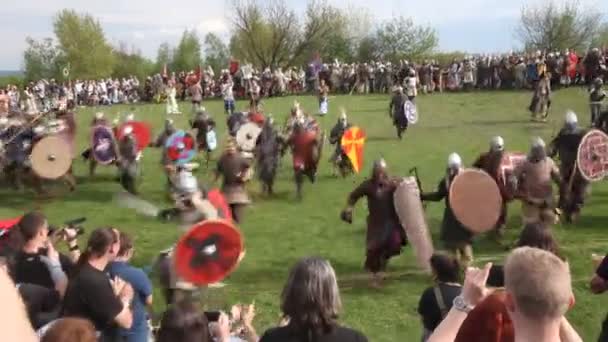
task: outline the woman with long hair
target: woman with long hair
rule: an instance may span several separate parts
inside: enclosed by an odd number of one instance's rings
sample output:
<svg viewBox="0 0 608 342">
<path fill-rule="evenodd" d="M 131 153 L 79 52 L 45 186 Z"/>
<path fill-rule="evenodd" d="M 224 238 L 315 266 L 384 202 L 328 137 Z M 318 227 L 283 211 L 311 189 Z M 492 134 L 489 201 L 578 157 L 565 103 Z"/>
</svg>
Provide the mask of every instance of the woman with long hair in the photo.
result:
<svg viewBox="0 0 608 342">
<path fill-rule="evenodd" d="M 359 332 L 348 328 L 341 327 L 338 323 L 338 319 L 342 306 L 335 273 L 329 262 L 316 256 L 300 260 L 292 269 L 283 291 L 281 309 L 283 313 L 284 320 L 289 322 L 284 326 L 270 329 L 261 338 L 260 342 L 272 342 L 276 341 L 287 342 L 312 342 L 321 341 L 325 342 L 340 341 L 362 342 L 367 341 L 366 337 Z"/>
</svg>

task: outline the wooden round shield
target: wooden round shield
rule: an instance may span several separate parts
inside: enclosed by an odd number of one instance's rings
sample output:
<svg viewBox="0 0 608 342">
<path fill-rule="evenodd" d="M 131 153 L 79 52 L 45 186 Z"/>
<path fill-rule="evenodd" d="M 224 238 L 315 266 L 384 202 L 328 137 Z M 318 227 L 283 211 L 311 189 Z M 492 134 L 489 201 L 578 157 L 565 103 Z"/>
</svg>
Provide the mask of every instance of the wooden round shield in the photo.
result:
<svg viewBox="0 0 608 342">
<path fill-rule="evenodd" d="M 257 124 L 252 122 L 248 122 L 240 126 L 240 127 L 236 133 L 236 140 L 237 144 L 242 151 L 253 151 L 256 145 L 257 139 L 262 129 Z"/>
<path fill-rule="evenodd" d="M 516 196 L 517 189 L 513 188 L 509 181 L 510 176 L 512 175 L 515 169 L 523 163 L 524 163 L 527 157 L 525 153 L 517 152 L 504 152 L 501 162 L 498 168 L 496 177 L 503 199 L 509 201 L 513 200 Z"/>
<path fill-rule="evenodd" d="M 39 177 L 46 179 L 56 179 L 66 174 L 71 166 L 72 161 L 72 157 L 70 153 L 70 145 L 63 139 L 56 136 L 50 136 L 42 139 L 34 145 L 30 158 L 32 169 Z"/>
<path fill-rule="evenodd" d="M 143 150 L 149 145 L 151 138 L 151 131 L 149 125 L 143 122 L 137 121 L 130 121 L 124 123 L 118 128 L 117 132 L 117 136 L 118 140 L 122 140 L 125 134 L 125 127 L 131 126 L 133 130 L 133 134 L 135 137 L 137 144 L 138 152 Z"/>
<path fill-rule="evenodd" d="M 497 184 L 493 178 L 484 171 L 476 169 L 467 169 L 460 172 L 454 179 L 449 190 L 449 199 L 451 208 L 458 221 L 473 233 L 482 233 L 491 230 L 495 225 L 501 213 L 502 199 L 500 191 Z"/>
<path fill-rule="evenodd" d="M 608 135 L 599 130 L 593 129 L 584 136 L 579 144 L 577 156 L 577 165 L 582 177 L 588 181 L 598 181 L 603 179 L 608 172 Z"/>
<path fill-rule="evenodd" d="M 169 137 L 165 143 L 166 151 L 168 159 L 172 162 L 179 165 L 185 164 L 190 162 L 196 155 L 196 142 L 194 138 L 191 134 L 181 130 L 176 132 Z"/>
<path fill-rule="evenodd" d="M 412 101 L 408 100 L 407 100 L 404 105 L 404 112 L 409 124 L 416 124 L 418 120 L 418 115 L 416 105 Z"/>
<path fill-rule="evenodd" d="M 93 157 L 99 164 L 106 165 L 110 164 L 116 160 L 115 145 L 115 140 L 114 135 L 111 129 L 107 126 L 102 125 L 98 125 L 92 128 L 91 135 L 91 152 Z"/>
<path fill-rule="evenodd" d="M 184 235 L 180 239 L 176 247 L 174 260 L 177 274 L 185 280 L 197 285 L 206 285 L 220 281 L 233 271 L 237 265 L 243 248 L 243 240 L 240 232 L 230 221 L 218 219 L 203 221 L 195 225 Z"/>
</svg>

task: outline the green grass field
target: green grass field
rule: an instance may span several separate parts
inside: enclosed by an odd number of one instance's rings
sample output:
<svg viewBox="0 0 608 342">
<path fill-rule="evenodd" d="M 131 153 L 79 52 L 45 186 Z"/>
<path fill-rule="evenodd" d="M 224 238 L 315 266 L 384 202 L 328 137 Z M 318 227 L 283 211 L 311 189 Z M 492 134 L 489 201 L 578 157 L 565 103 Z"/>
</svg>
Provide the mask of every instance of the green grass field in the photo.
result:
<svg viewBox="0 0 608 342">
<path fill-rule="evenodd" d="M 248 254 L 239 267 L 226 281 L 227 287 L 211 290 L 206 295 L 209 306 L 227 309 L 234 303 L 255 301 L 257 308 L 256 324 L 260 333 L 278 322 L 280 293 L 290 267 L 300 256 L 317 255 L 330 259 L 337 272 L 344 304 L 343 323 L 362 331 L 373 341 L 418 341 L 422 327 L 416 311 L 418 299 L 423 289 L 431 284 L 431 279 L 418 270 L 410 247 L 400 256 L 393 259 L 389 266 L 389 278 L 381 290 L 369 290 L 363 269 L 365 238 L 366 203 L 359 203 L 354 212 L 355 222 L 351 225 L 341 222 L 338 217 L 349 192 L 370 173 L 372 161 L 381 156 L 385 158 L 393 175 L 405 175 L 411 167 L 418 166 L 424 190 L 432 190 L 443 175 L 448 153 L 459 152 L 466 164 L 471 164 L 478 153 L 487 149 L 489 138 L 498 134 L 505 138 L 507 149 L 513 151 L 527 151 L 532 136 L 542 136 L 547 142 L 561 125 L 566 109 L 572 109 L 579 113 L 579 121 L 586 125 L 589 119 L 586 93 L 581 88 L 555 92 L 550 123 L 531 123 L 526 109 L 531 95 L 526 92 L 487 92 L 420 96 L 417 101 L 421 119 L 417 125 L 411 127 L 403 141 L 398 141 L 387 113 L 388 95 L 338 96 L 330 100 L 330 115 L 319 120 L 326 131 L 330 130 L 337 118 L 341 105 L 349 112 L 349 121 L 366 129 L 368 140 L 365 149 L 365 167 L 359 175 L 347 179 L 333 178 L 328 160 L 332 147 L 326 146 L 316 185 L 305 184 L 303 202 L 296 201 L 290 156 L 283 160 L 275 189 L 276 195 L 270 198 L 262 196 L 257 180 L 248 185 L 253 201 L 241 226 Z M 80 182 L 75 193 L 68 193 L 60 185 L 51 189 L 58 196 L 49 200 L 39 200 L 30 192 L 18 193 L 3 187 L 0 191 L 0 217 L 11 217 L 35 208 L 42 210 L 56 223 L 79 216 L 88 216 L 86 226 L 89 231 L 99 226 L 112 225 L 133 234 L 136 240 L 135 265 L 148 265 L 159 251 L 173 244 L 181 233 L 175 225 L 162 223 L 117 206 L 112 201 L 114 194 L 122 189 L 113 180 L 115 168 L 99 168 L 97 178 L 87 179 L 87 165 L 79 159 L 73 163 Z M 596 340 L 608 306 L 608 296 L 593 296 L 586 286 L 592 274 L 591 253 L 605 253 L 608 249 L 608 238 L 606 234 L 608 187 L 602 183 L 593 185 L 593 192 L 577 226 L 556 226 L 556 234 L 571 265 L 577 304 L 568 317 L 586 341 Z M 148 148 L 144 154 L 144 178 L 141 188 L 143 198 L 166 207 L 165 178 L 159 165 L 160 151 Z M 112 119 L 116 113 L 129 111 L 129 106 L 79 109 L 78 147 L 84 150 L 89 138 L 88 124 L 94 112 L 101 109 Z M 490 237 L 479 236 L 474 244 L 475 256 L 479 263 L 491 260 L 501 262 L 507 251 Z M 136 118 L 152 123 L 157 130 L 163 126 L 165 104 L 135 106 Z M 282 123 L 295 98 L 289 97 L 264 101 L 265 112 L 274 114 L 277 123 Z M 512 245 L 520 229 L 519 204 L 514 202 L 510 207 L 507 233 L 502 244 Z M 223 103 L 219 101 L 208 101 L 204 104 L 219 124 L 218 133 L 223 141 L 226 136 Z M 436 238 L 444 203 L 432 203 L 427 208 L 427 220 Z M 306 112 L 316 113 L 316 97 L 306 96 L 298 98 Z M 208 184 L 212 174 L 203 168 L 196 173 L 201 181 Z M 175 116 L 178 128 L 185 127 L 189 115 Z M 190 103 L 181 103 L 181 110 L 190 113 Z M 161 297 L 156 293 L 157 311 L 162 310 Z M 237 108 L 245 108 L 245 102 L 239 102 Z"/>
</svg>

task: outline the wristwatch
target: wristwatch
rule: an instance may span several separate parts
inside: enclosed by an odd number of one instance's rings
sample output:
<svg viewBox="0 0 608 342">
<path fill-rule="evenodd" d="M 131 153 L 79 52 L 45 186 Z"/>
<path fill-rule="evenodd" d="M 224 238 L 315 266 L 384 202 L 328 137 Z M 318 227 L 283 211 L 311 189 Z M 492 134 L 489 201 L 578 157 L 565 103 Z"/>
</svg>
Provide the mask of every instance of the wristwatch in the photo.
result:
<svg viewBox="0 0 608 342">
<path fill-rule="evenodd" d="M 461 312 L 468 313 L 473 310 L 473 306 L 469 305 L 464 299 L 462 296 L 458 296 L 454 298 L 453 303 L 453 307 L 457 310 Z"/>
</svg>

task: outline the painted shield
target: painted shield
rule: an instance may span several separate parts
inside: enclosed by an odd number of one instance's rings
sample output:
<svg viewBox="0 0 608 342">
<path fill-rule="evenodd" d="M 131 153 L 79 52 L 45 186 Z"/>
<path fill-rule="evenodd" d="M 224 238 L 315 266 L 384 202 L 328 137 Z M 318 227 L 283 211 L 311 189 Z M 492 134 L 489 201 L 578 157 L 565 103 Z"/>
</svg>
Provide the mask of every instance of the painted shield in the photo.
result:
<svg viewBox="0 0 608 342">
<path fill-rule="evenodd" d="M 171 135 L 165 142 L 165 148 L 167 155 L 168 159 L 172 162 L 178 165 L 182 165 L 187 163 L 191 161 L 196 155 L 196 140 L 191 134 L 184 131 L 180 130 Z"/>
<path fill-rule="evenodd" d="M 21 220 L 21 216 L 19 217 L 8 219 L 0 220 L 0 231 L 4 231 L 12 228 Z"/>
<path fill-rule="evenodd" d="M 451 185 L 449 191 L 449 197 L 451 208 L 458 221 L 473 233 L 482 233 L 491 230 L 495 225 L 500 215 L 502 206 L 502 198 L 499 187 L 494 179 L 484 171 L 476 169 L 467 169 L 462 171 L 456 176 Z"/>
<path fill-rule="evenodd" d="M 415 103 L 414 103 L 409 100 L 407 100 L 404 105 L 404 112 L 409 124 L 416 124 L 418 120 L 418 116 L 417 109 Z"/>
<path fill-rule="evenodd" d="M 583 178 L 590 182 L 602 180 L 608 173 L 608 135 L 599 130 L 594 129 L 588 132 L 582 139 L 578 147 L 577 160 L 577 166 Z"/>
<path fill-rule="evenodd" d="M 346 130 L 343 134 L 341 140 L 341 147 L 346 156 L 347 156 L 351 162 L 354 171 L 358 174 L 361 169 L 363 164 L 363 154 L 366 137 L 365 133 L 360 127 L 354 126 Z"/>
<path fill-rule="evenodd" d="M 430 273 L 431 269 L 430 264 L 430 259 L 434 251 L 431 237 L 426 220 L 422 203 L 420 199 L 420 191 L 415 177 L 405 177 L 397 188 L 394 193 L 394 206 L 400 221 L 405 230 L 408 240 L 414 248 L 418 265 L 424 270 Z"/>
<path fill-rule="evenodd" d="M 117 136 L 118 140 L 122 140 L 124 136 L 126 127 L 131 126 L 133 130 L 133 134 L 135 137 L 137 143 L 138 153 L 144 149 L 149 145 L 151 138 L 151 131 L 149 125 L 144 122 L 136 121 L 130 121 L 122 124 L 117 130 Z"/>
<path fill-rule="evenodd" d="M 115 145 L 115 139 L 114 135 L 112 131 L 108 126 L 98 125 L 93 128 L 91 132 L 91 151 L 94 158 L 98 163 L 103 165 L 107 165 L 111 163 L 116 160 Z"/>
<path fill-rule="evenodd" d="M 212 205 L 218 210 L 218 214 L 219 218 L 227 220 L 232 222 L 232 214 L 228 204 L 221 190 L 219 189 L 212 189 L 207 193 L 207 198 Z"/>
<path fill-rule="evenodd" d="M 516 197 L 516 190 L 509 181 L 509 180 L 515 169 L 524 163 L 527 157 L 525 153 L 517 152 L 508 152 L 504 153 L 499 167 L 497 171 L 496 179 L 498 180 L 498 185 L 501 191 L 504 200 L 511 201 Z"/>
<path fill-rule="evenodd" d="M 70 146 L 65 140 L 57 136 L 49 136 L 42 139 L 35 144 L 30 155 L 30 159 L 32 166 L 32 170 L 40 177 L 44 179 L 57 179 L 66 174 L 70 168 L 72 163 L 72 157 L 70 154 Z"/>
<path fill-rule="evenodd" d="M 178 275 L 187 281 L 197 285 L 205 285 L 217 282 L 222 280 L 238 266 L 239 257 L 243 249 L 243 239 L 238 229 L 229 221 L 219 219 L 202 221 L 194 226 L 184 235 L 180 239 L 176 246 L 174 262 Z"/>
<path fill-rule="evenodd" d="M 243 151 L 247 151 L 251 152 L 255 149 L 257 139 L 262 130 L 257 123 L 249 122 L 240 126 L 236 134 L 236 141 L 239 148 Z"/>
</svg>

